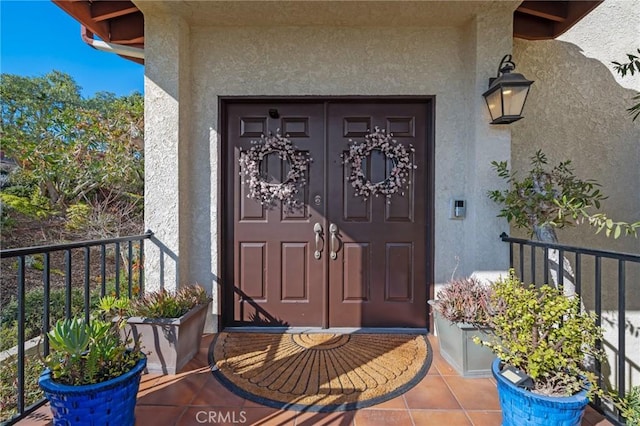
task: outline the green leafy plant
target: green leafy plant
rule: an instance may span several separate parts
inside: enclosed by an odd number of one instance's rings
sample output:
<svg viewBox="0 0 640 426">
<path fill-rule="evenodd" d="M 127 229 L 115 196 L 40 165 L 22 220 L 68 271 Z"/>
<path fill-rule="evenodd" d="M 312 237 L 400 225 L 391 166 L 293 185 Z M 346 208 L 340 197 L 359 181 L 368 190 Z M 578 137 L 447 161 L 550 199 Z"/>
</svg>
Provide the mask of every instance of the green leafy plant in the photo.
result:
<svg viewBox="0 0 640 426">
<path fill-rule="evenodd" d="M 452 322 L 461 322 L 470 324 L 479 327 L 486 327 L 489 322 L 492 313 L 491 304 L 491 297 L 492 291 L 491 287 L 472 277 L 466 277 L 451 280 L 437 293 L 435 302 L 433 306 L 444 318 Z"/>
<path fill-rule="evenodd" d="M 185 314 L 193 308 L 199 305 L 207 304 L 211 299 L 207 294 L 203 287 L 196 285 L 189 285 L 182 288 L 175 293 L 163 290 L 147 293 L 142 297 L 134 299 L 129 299 L 125 297 L 118 298 L 111 296 L 107 296 L 101 299 L 99 306 L 101 311 L 108 316 L 136 316 L 150 318 L 177 318 Z"/>
<path fill-rule="evenodd" d="M 640 74 L 640 49 L 637 50 L 638 55 L 634 54 L 626 54 L 628 62 L 621 63 L 616 61 L 612 62 L 614 65 L 614 70 L 623 77 L 624 77 L 628 74 L 633 76 L 636 72 Z M 632 117 L 632 121 L 635 121 L 640 115 L 640 94 L 638 94 L 633 97 L 633 102 L 638 102 L 627 109 L 627 110 Z"/>
<path fill-rule="evenodd" d="M 580 301 L 577 296 L 570 298 L 563 295 L 562 291 L 547 285 L 537 288 L 533 285 L 524 286 L 516 276 L 512 270 L 507 278 L 500 279 L 493 284 L 492 307 L 495 311 L 490 321 L 492 338 L 488 341 L 482 341 L 478 338 L 473 339 L 478 343 L 488 347 L 505 363 L 513 366 L 529 375 L 534 381 L 534 392 L 549 395 L 572 395 L 587 386 L 591 395 L 602 394 L 597 385 L 597 377 L 585 364 L 585 358 L 602 360 L 603 354 L 596 344 L 602 337 L 602 329 L 596 325 L 596 316 L 581 309 Z"/>
<path fill-rule="evenodd" d="M 626 426 L 640 426 L 640 386 L 635 386 L 628 392 L 623 400 L 619 402 L 618 406 L 619 406 L 621 413 L 623 417 L 626 421 Z"/>
<path fill-rule="evenodd" d="M 602 201 L 607 198 L 600 192 L 598 183 L 593 180 L 586 180 L 576 177 L 570 161 L 561 162 L 549 169 L 547 156 L 539 149 L 531 159 L 531 170 L 521 178 L 516 172 L 510 172 L 506 161 L 491 163 L 498 175 L 509 183 L 509 189 L 489 191 L 488 195 L 490 199 L 502 205 L 498 217 L 504 217 L 517 227 L 527 229 L 531 235 L 536 235 L 539 240 L 549 242 L 557 242 L 555 229 L 578 224 L 585 221 L 597 228 L 597 232 L 605 230 L 606 235 L 617 238 L 623 234 L 637 236 L 637 230 L 640 226 L 640 221 L 635 223 L 615 222 L 602 213 L 594 214 L 590 213 L 591 208 L 599 209 Z"/>
<path fill-rule="evenodd" d="M 3 360 L 0 364 L 0 423 L 8 419 L 17 413 L 18 402 L 17 383 L 18 371 L 17 364 L 17 356 L 13 355 Z M 42 367 L 37 355 L 27 355 L 24 360 L 24 375 L 25 379 L 24 384 L 25 405 L 28 406 L 34 403 L 43 397 L 43 393 L 38 384 L 38 378 L 42 371 Z"/>
<path fill-rule="evenodd" d="M 96 318 L 87 323 L 82 319 L 75 318 L 59 320 L 47 334 L 52 352 L 47 357 L 42 359 L 43 364 L 50 369 L 54 380 L 67 385 L 82 385 L 98 383 L 117 377 L 129 371 L 143 356 L 138 341 L 130 338 L 122 338 L 120 332 L 120 321 L 106 321 Z"/>
</svg>

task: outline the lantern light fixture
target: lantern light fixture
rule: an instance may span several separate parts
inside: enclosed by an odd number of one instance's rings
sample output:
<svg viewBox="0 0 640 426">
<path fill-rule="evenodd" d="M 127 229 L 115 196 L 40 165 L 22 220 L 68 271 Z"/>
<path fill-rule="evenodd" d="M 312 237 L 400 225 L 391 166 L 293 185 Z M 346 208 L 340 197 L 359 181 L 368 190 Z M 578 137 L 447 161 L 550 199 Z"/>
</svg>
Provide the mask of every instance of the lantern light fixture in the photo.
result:
<svg viewBox="0 0 640 426">
<path fill-rule="evenodd" d="M 522 111 L 531 85 L 533 81 L 528 80 L 521 74 L 511 72 L 517 67 L 512 60 L 512 55 L 508 54 L 503 57 L 499 65 L 496 77 L 489 80 L 489 89 L 482 94 L 486 102 L 492 119 L 491 124 L 508 124 L 516 121 L 522 118 Z"/>
</svg>

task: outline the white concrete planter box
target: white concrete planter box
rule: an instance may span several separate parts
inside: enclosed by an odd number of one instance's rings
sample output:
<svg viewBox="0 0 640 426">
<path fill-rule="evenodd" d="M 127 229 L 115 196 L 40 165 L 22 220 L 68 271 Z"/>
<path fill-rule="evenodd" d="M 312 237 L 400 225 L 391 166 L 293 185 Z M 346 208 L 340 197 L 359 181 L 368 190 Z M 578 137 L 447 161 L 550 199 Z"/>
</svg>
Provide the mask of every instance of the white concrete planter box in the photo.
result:
<svg viewBox="0 0 640 426">
<path fill-rule="evenodd" d="M 489 348 L 473 343 L 473 337 L 477 336 L 484 340 L 488 339 L 487 333 L 480 329 L 476 328 L 464 323 L 453 323 L 443 317 L 433 308 L 435 327 L 439 343 L 441 356 L 463 377 L 492 377 L 491 366 L 495 356 Z"/>
<path fill-rule="evenodd" d="M 209 304 L 197 306 L 181 317 L 173 319 L 156 319 L 140 317 L 131 317 L 127 319 L 127 325 L 124 331 L 131 330 L 133 338 L 140 337 L 142 349 L 147 355 L 147 363 L 146 372 L 151 373 L 176 374 L 196 355 L 199 349 Z"/>
</svg>

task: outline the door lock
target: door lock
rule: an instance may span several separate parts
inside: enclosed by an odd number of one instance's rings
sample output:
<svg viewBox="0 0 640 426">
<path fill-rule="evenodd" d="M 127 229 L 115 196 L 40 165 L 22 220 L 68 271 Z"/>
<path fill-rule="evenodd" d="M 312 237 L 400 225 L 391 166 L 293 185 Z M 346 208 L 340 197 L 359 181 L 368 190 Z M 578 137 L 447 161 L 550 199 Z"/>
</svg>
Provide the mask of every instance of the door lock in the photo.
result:
<svg viewBox="0 0 640 426">
<path fill-rule="evenodd" d="M 314 198 L 314 203 L 316 206 L 320 206 L 322 201 L 322 197 L 320 195 L 316 195 Z"/>
</svg>

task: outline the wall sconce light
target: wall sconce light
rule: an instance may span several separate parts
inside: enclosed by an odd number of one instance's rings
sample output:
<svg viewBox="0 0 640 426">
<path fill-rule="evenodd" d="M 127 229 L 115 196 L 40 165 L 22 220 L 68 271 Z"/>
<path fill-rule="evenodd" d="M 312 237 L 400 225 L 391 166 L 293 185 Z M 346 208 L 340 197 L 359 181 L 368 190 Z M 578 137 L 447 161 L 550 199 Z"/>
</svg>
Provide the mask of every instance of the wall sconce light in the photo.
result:
<svg viewBox="0 0 640 426">
<path fill-rule="evenodd" d="M 487 104 L 492 119 L 491 124 L 509 124 L 522 118 L 522 112 L 530 87 L 533 82 L 528 80 L 521 74 L 511 72 L 517 67 L 512 60 L 512 56 L 509 54 L 503 57 L 498 68 L 497 77 L 489 79 L 489 89 L 483 95 Z"/>
</svg>

